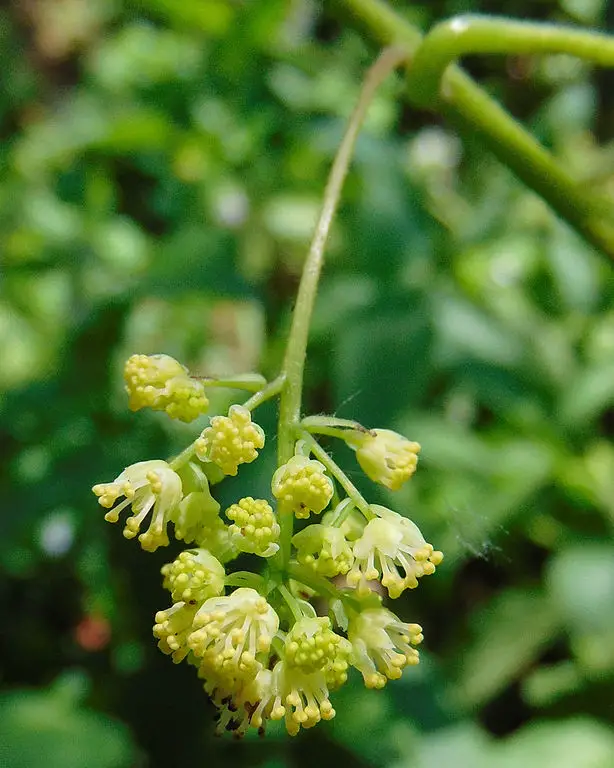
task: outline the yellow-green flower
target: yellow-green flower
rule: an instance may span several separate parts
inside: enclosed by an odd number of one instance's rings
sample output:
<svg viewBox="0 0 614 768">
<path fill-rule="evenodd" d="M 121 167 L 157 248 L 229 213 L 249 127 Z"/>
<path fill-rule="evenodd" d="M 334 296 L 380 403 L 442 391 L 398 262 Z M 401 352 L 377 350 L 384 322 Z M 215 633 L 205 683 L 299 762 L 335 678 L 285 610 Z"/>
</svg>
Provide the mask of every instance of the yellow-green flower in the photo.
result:
<svg viewBox="0 0 614 768">
<path fill-rule="evenodd" d="M 164 578 L 163 587 L 169 591 L 174 602 L 182 601 L 190 605 L 203 603 L 207 598 L 219 595 L 223 592 L 225 577 L 224 566 L 210 553 L 204 549 L 182 551 L 174 561 L 163 566 L 161 572 Z"/>
<path fill-rule="evenodd" d="M 218 723 L 216 732 L 220 735 L 227 731 L 231 731 L 237 737 L 243 736 L 250 727 L 258 729 L 259 733 L 264 735 L 267 720 L 281 720 L 287 712 L 281 701 L 281 692 L 279 684 L 279 676 L 269 669 L 260 669 L 254 678 L 246 680 L 238 680 L 233 688 L 215 691 L 214 702 L 218 708 Z"/>
<path fill-rule="evenodd" d="M 285 724 L 289 735 L 296 735 L 302 727 L 307 729 L 312 727 L 322 720 L 330 720 L 334 718 L 336 713 L 329 699 L 329 689 L 324 671 L 318 671 L 311 673 L 304 673 L 299 669 L 288 664 L 284 661 L 279 661 L 273 671 L 273 677 L 277 682 L 281 700 L 285 708 Z"/>
<path fill-rule="evenodd" d="M 273 638 L 279 627 L 279 617 L 264 597 L 251 588 L 238 588 L 231 595 L 209 598 L 199 609 L 194 620 L 194 631 L 189 635 L 188 643 L 195 656 L 201 660 L 201 667 L 208 668 L 217 674 L 230 679 L 253 676 L 261 666 L 258 657 L 268 652 Z"/>
<path fill-rule="evenodd" d="M 137 463 L 128 467 L 112 482 L 95 485 L 92 490 L 99 498 L 99 504 L 109 510 L 105 515 L 105 520 L 114 523 L 118 521 L 120 512 L 130 505 L 134 514 L 127 518 L 123 534 L 128 540 L 136 537 L 144 520 L 151 512 L 151 520 L 148 529 L 138 537 L 143 549 L 147 551 L 155 551 L 158 547 L 168 545 L 167 525 L 181 500 L 182 494 L 182 483 L 179 477 L 166 462 L 159 460 L 151 460 Z M 116 501 L 123 496 L 124 500 L 115 506 Z"/>
<path fill-rule="evenodd" d="M 319 574 L 331 578 L 340 574 L 346 574 L 350 569 L 354 561 L 354 556 L 350 544 L 346 539 L 342 531 L 338 528 L 321 524 L 312 524 L 293 536 L 292 542 L 297 551 L 296 557 L 299 563 L 310 567 Z"/>
<path fill-rule="evenodd" d="M 371 480 L 386 487 L 391 490 L 396 491 L 414 474 L 417 466 L 420 445 L 391 430 L 377 429 L 363 432 L 356 430 L 349 433 L 346 439 L 347 444 L 355 450 L 358 462 L 365 473 Z"/>
<path fill-rule="evenodd" d="M 280 533 L 280 529 L 273 510 L 266 500 L 245 497 L 226 510 L 226 516 L 234 522 L 229 529 L 231 540 L 238 550 L 244 552 L 254 553 L 262 557 L 269 557 L 275 554 L 279 549 L 278 541 Z"/>
<path fill-rule="evenodd" d="M 127 361 L 124 368 L 124 378 L 129 399 L 129 408 L 134 411 L 147 407 L 153 410 L 164 411 L 172 418 L 189 423 L 207 411 L 209 403 L 202 383 L 190 377 L 187 369 L 172 357 L 162 354 L 149 356 L 136 354 L 131 356 Z"/>
<path fill-rule="evenodd" d="M 418 527 L 409 520 L 386 508 L 378 505 L 371 505 L 370 509 L 378 516 L 367 523 L 361 537 L 353 544 L 354 565 L 347 575 L 348 584 L 358 587 L 358 591 L 364 593 L 369 592 L 368 582 L 381 579 L 381 583 L 388 591 L 391 598 L 397 598 L 406 588 L 416 588 L 419 577 L 433 573 L 436 565 L 442 561 L 443 555 L 425 541 Z"/>
<path fill-rule="evenodd" d="M 297 668 L 302 672 L 309 673 L 324 670 L 340 656 L 348 655 L 345 639 L 333 631 L 329 617 L 305 617 L 293 625 L 286 638 L 285 649 L 285 657 L 287 665 Z"/>
<path fill-rule="evenodd" d="M 326 507 L 334 494 L 334 487 L 332 481 L 325 473 L 325 466 L 318 461 L 309 459 L 305 456 L 297 455 L 277 469 L 272 478 L 272 493 L 279 502 L 281 511 L 293 511 L 297 518 L 308 518 L 311 513 L 320 514 Z"/>
<path fill-rule="evenodd" d="M 158 640 L 158 648 L 164 653 L 172 656 L 172 661 L 179 664 L 189 653 L 188 638 L 193 629 L 194 618 L 198 606 L 194 606 L 181 601 L 167 609 L 156 613 L 153 634 Z"/>
<path fill-rule="evenodd" d="M 424 639 L 420 625 L 401 622 L 392 612 L 383 608 L 367 609 L 351 618 L 348 629 L 348 637 L 352 645 L 351 664 L 359 670 L 368 688 L 382 688 L 388 680 L 399 679 L 405 666 L 419 663 L 419 654 L 415 647 Z"/>
<path fill-rule="evenodd" d="M 227 475 L 233 476 L 237 474 L 239 465 L 252 462 L 258 457 L 258 450 L 264 448 L 265 438 L 264 432 L 261 427 L 251 421 L 251 414 L 249 410 L 239 405 L 234 405 L 230 407 L 228 416 L 216 416 L 211 419 L 210 426 L 205 429 L 195 444 L 196 455 L 203 461 L 213 462 Z"/>
</svg>

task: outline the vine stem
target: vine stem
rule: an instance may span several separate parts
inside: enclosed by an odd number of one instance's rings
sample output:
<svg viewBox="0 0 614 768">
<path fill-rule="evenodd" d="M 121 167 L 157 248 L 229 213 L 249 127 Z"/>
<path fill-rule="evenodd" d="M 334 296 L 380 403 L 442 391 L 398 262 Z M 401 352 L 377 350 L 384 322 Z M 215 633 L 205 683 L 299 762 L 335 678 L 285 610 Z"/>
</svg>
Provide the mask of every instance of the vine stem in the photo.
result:
<svg viewBox="0 0 614 768">
<path fill-rule="evenodd" d="M 614 261 L 614 218 L 609 201 L 588 192 L 565 171 L 542 145 L 481 88 L 455 64 L 446 69 L 444 96 L 428 106 L 441 113 L 464 135 L 477 134 L 499 160 L 505 164 L 526 184 L 535 191 L 588 242 Z M 420 31 L 395 12 L 382 0 L 338 0 L 366 30 L 368 35 L 380 45 L 403 45 L 410 59 L 418 58 L 423 41 Z M 420 89 L 419 79 L 411 69 L 409 77 L 416 80 L 410 87 L 411 91 Z M 594 51 L 592 57 L 599 63 L 604 63 Z M 604 35 L 595 35 L 596 47 Z M 417 106 L 423 106 L 420 95 L 415 102 Z M 522 44 L 517 40 L 516 50 L 522 51 Z M 502 26 L 510 22 L 498 21 Z M 455 24 L 453 19 L 446 24 Z"/>
<path fill-rule="evenodd" d="M 437 24 L 424 38 L 413 59 L 409 84 L 411 98 L 414 102 L 427 107 L 438 102 L 441 89 L 445 89 L 444 73 L 452 62 L 466 54 L 530 54 L 563 53 L 592 61 L 603 66 L 614 66 L 614 37 L 594 32 L 588 32 L 561 25 L 529 22 L 487 17 L 479 15 L 463 15 Z"/>
<path fill-rule="evenodd" d="M 286 463 L 294 454 L 295 431 L 300 419 L 304 368 L 310 323 L 324 257 L 325 247 L 359 131 L 376 89 L 384 79 L 406 59 L 407 53 L 400 48 L 390 47 L 383 51 L 367 73 L 357 104 L 353 112 L 333 163 L 326 187 L 322 206 L 313 237 L 303 269 L 281 374 L 285 377 L 280 396 L 278 443 L 278 465 Z M 281 535 L 278 562 L 284 567 L 290 559 L 293 525 L 293 514 L 287 513 L 280 516 Z"/>
</svg>

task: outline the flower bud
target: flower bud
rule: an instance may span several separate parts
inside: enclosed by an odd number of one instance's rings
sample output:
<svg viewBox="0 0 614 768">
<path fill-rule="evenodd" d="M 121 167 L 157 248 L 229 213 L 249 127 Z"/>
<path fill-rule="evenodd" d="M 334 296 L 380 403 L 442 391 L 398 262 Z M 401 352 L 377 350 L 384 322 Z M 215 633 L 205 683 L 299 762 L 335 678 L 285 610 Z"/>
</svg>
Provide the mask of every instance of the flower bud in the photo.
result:
<svg viewBox="0 0 614 768">
<path fill-rule="evenodd" d="M 208 598 L 220 595 L 224 589 L 225 572 L 221 563 L 205 549 L 195 549 L 181 552 L 174 561 L 163 566 L 161 572 L 164 578 L 163 587 L 169 591 L 174 602 L 182 601 L 190 605 L 202 603 Z"/>
<path fill-rule="evenodd" d="M 331 578 L 340 574 L 346 574 L 350 569 L 355 559 L 350 545 L 341 530 L 337 528 L 320 524 L 312 524 L 293 536 L 292 542 L 297 551 L 297 559 L 299 563 L 309 566 L 319 574 Z"/>
<path fill-rule="evenodd" d="M 132 355 L 126 362 L 124 370 L 124 378 L 129 399 L 129 408 L 134 411 L 147 407 L 153 410 L 164 411 L 172 418 L 189 423 L 207 411 L 209 403 L 202 383 L 190 377 L 186 368 L 168 355 Z"/>
<path fill-rule="evenodd" d="M 272 493 L 279 502 L 281 511 L 293 511 L 297 518 L 308 518 L 311 513 L 320 514 L 326 507 L 332 498 L 334 491 L 332 480 L 325 474 L 325 466 L 318 461 L 309 459 L 304 456 L 296 455 L 285 464 L 277 469 L 272 478 Z"/>
<path fill-rule="evenodd" d="M 410 441 L 394 431 L 383 429 L 362 432 L 357 430 L 351 432 L 346 439 L 347 444 L 356 451 L 356 457 L 360 466 L 368 477 L 373 481 L 386 487 L 391 490 L 396 491 L 413 475 L 416 469 L 420 447 L 418 443 Z"/>
<path fill-rule="evenodd" d="M 264 432 L 261 427 L 251 421 L 251 414 L 249 410 L 240 405 L 234 405 L 230 407 L 228 416 L 216 416 L 211 419 L 210 426 L 204 430 L 195 445 L 196 454 L 201 461 L 212 462 L 218 466 L 226 475 L 236 476 L 240 464 L 253 462 L 258 457 L 258 450 L 264 448 L 265 438 Z"/>
<path fill-rule="evenodd" d="M 226 510 L 226 516 L 234 522 L 229 529 L 231 540 L 238 550 L 244 552 L 254 553 L 262 557 L 269 557 L 275 554 L 279 549 L 278 543 L 280 532 L 280 527 L 277 522 L 273 510 L 267 501 L 250 497 L 246 497 Z"/>
</svg>

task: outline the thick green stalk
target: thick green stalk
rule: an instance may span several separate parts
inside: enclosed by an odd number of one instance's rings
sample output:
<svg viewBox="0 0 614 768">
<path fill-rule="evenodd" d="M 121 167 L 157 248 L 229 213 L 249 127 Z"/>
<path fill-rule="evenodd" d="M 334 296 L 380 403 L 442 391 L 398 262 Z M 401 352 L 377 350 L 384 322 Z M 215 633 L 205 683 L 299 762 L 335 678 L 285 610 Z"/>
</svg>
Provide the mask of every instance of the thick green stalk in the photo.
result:
<svg viewBox="0 0 614 768">
<path fill-rule="evenodd" d="M 428 107 L 437 103 L 441 90 L 444 100 L 446 83 L 444 73 L 451 63 L 466 54 L 532 54 L 563 53 L 592 61 L 603 66 L 614 66 L 614 37 L 594 32 L 588 32 L 561 25 L 541 24 L 475 15 L 456 17 L 438 24 L 425 36 L 412 61 L 409 84 L 410 96 L 413 102 Z"/>
<path fill-rule="evenodd" d="M 242 405 L 250 411 L 254 410 L 268 400 L 276 396 L 280 392 L 283 385 L 284 377 L 281 375 L 277 377 L 265 387 L 257 392 Z"/>
<path fill-rule="evenodd" d="M 456 66 L 452 65 L 446 70 L 445 85 L 441 99 L 429 106 L 440 111 L 463 133 L 479 135 L 499 159 L 514 171 L 519 178 L 539 194 L 590 243 L 614 260 L 614 214 L 608 202 L 589 193 L 560 167 L 550 153 L 546 150 L 516 121 Z M 374 40 L 380 45 L 403 44 L 411 58 L 418 57 L 422 39 L 419 31 L 394 12 L 382 0 L 339 0 L 352 14 Z M 410 77 L 416 76 L 410 67 Z M 598 41 L 604 38 L 597 36 Z"/>
<path fill-rule="evenodd" d="M 286 354 L 282 371 L 285 378 L 280 397 L 278 444 L 278 460 L 280 465 L 287 462 L 294 454 L 295 431 L 300 419 L 304 367 L 310 323 L 324 257 L 325 247 L 360 127 L 377 87 L 390 72 L 401 64 L 406 55 L 398 49 L 387 48 L 380 56 L 367 74 L 357 105 L 351 117 L 333 164 L 325 191 L 323 204 L 309 251 L 304 265 L 286 349 Z M 286 565 L 290 557 L 293 526 L 293 516 L 288 513 L 280 516 L 281 535 L 279 556 L 282 565 Z"/>
</svg>

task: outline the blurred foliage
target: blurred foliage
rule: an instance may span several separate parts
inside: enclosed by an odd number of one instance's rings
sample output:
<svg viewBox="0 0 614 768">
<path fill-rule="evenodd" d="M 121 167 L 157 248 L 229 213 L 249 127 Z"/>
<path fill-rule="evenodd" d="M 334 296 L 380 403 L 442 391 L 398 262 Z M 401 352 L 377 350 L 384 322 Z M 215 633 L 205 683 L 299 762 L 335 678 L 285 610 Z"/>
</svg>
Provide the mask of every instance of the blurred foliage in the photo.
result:
<svg viewBox="0 0 614 768">
<path fill-rule="evenodd" d="M 0 440 L 3 511 L 0 522 L 1 611 L 0 765 L 100 767 L 225 764 L 276 767 L 344 762 L 361 767 L 611 768 L 614 758 L 614 446 L 614 296 L 610 268 L 469 137 L 462 141 L 434 119 L 404 107 L 400 82 L 387 82 L 369 114 L 337 222 L 316 312 L 308 371 L 308 408 L 402 431 L 423 445 L 422 469 L 405 491 L 379 499 L 412 517 L 447 558 L 438 576 L 404 599 L 400 613 L 425 627 L 424 663 L 379 693 L 351 684 L 336 697 L 337 719 L 293 741 L 275 735 L 240 743 L 213 741 L 209 707 L 194 677 L 159 654 L 150 636 L 153 613 L 165 604 L 158 572 L 169 553 L 144 554 L 105 525 L 89 489 L 134 461 L 171 455 L 196 431 L 147 413 L 129 415 L 119 376 L 122 362 L 131 352 L 172 354 L 200 373 L 227 374 L 256 368 L 270 377 L 279 365 L 295 287 L 331 159 L 372 53 L 335 4 L 298 0 L 124 0 L 29 0 L 0 8 L 0 240 Z M 469 69 L 545 142 L 575 176 L 614 195 L 613 81 L 566 57 L 470 60 Z M 438 1 L 394 4 L 423 27 L 452 13 L 473 10 L 607 27 L 614 24 L 614 6 L 599 0 Z M 260 463 L 240 476 L 244 495 L 267 493 Z M 215 409 L 227 406 L 226 395 L 215 392 Z"/>
</svg>

